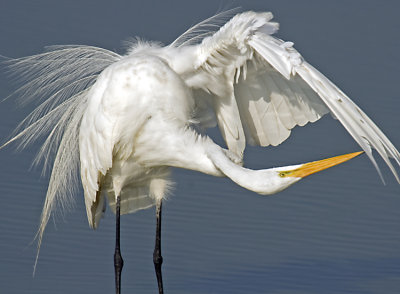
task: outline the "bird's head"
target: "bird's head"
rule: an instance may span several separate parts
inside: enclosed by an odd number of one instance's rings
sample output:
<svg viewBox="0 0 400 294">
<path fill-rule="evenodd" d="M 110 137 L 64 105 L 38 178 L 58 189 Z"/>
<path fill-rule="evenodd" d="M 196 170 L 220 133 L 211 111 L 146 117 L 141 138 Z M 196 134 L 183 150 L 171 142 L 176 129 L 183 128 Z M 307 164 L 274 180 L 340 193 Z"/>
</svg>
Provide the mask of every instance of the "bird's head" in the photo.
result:
<svg viewBox="0 0 400 294">
<path fill-rule="evenodd" d="M 269 180 L 260 182 L 260 186 L 256 189 L 258 193 L 266 195 L 273 194 L 281 191 L 287 188 L 293 184 L 306 177 L 313 174 L 342 163 L 355 157 L 363 153 L 362 151 L 333 157 L 308 163 L 289 166 L 273 168 L 271 169 L 256 171 L 260 173 L 265 173 L 264 178 Z"/>
</svg>

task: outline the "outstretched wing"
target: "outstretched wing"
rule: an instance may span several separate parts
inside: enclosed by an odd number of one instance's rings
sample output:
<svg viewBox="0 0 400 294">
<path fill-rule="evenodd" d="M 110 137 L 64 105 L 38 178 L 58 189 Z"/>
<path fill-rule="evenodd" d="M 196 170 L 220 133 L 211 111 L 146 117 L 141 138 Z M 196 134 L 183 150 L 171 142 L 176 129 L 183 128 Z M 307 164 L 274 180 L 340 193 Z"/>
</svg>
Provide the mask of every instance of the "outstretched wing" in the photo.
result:
<svg viewBox="0 0 400 294">
<path fill-rule="evenodd" d="M 272 36 L 278 29 L 278 24 L 271 21 L 272 13 L 245 12 L 234 17 L 212 36 L 205 38 L 196 48 L 197 52 L 194 67 L 198 76 L 206 76 L 196 79 L 192 77 L 187 83 L 194 88 L 199 88 L 215 96 L 212 105 L 220 128 L 230 150 L 241 156 L 246 142 L 263 146 L 279 144 L 289 137 L 292 127 L 315 121 L 328 112 L 332 113 L 365 151 L 377 169 L 379 169 L 372 155 L 371 147 L 377 150 L 390 168 L 398 181 L 400 181 L 395 169 L 389 158 L 392 157 L 400 166 L 400 154 L 389 140 L 358 106 L 353 103 L 346 95 L 322 74 L 305 61 L 293 47 L 293 43 L 283 41 Z M 203 99 L 197 96 L 197 100 Z"/>
</svg>

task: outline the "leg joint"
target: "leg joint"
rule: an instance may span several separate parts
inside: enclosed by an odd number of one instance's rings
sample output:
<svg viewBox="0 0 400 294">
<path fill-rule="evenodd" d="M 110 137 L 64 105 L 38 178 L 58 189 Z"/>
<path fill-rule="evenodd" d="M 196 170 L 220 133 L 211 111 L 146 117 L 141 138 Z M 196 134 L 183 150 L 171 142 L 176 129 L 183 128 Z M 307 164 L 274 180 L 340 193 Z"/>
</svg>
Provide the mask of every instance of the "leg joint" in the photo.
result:
<svg viewBox="0 0 400 294">
<path fill-rule="evenodd" d="M 116 251 L 114 255 L 114 264 L 115 268 L 119 268 L 117 269 L 122 270 L 124 262 L 122 257 L 119 251 Z"/>
<path fill-rule="evenodd" d="M 159 250 L 155 250 L 153 254 L 153 259 L 154 265 L 159 265 L 160 267 L 163 262 L 163 257 L 161 256 L 161 252 Z"/>
</svg>

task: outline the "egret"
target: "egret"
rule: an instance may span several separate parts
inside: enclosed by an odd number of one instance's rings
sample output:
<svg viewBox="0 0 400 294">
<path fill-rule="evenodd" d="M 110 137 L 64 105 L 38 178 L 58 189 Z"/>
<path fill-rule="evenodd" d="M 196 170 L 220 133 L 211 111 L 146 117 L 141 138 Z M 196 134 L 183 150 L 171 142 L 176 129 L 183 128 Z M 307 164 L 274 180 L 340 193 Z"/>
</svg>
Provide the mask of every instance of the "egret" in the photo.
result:
<svg viewBox="0 0 400 294">
<path fill-rule="evenodd" d="M 363 111 L 327 78 L 303 59 L 291 42 L 286 42 L 273 36 L 278 31 L 278 24 L 272 21 L 272 13 L 250 11 L 235 15 L 215 31 L 215 23 L 228 14 L 222 13 L 200 22 L 168 45 L 138 40 L 132 43 L 124 56 L 105 49 L 81 45 L 51 46 L 42 54 L 4 61 L 12 72 L 27 82 L 13 93 L 25 102 L 36 99 L 39 106 L 22 121 L 13 137 L 2 146 L 18 140 L 23 148 L 44 134 L 48 134 L 34 162 L 44 161 L 44 166 L 53 166 L 38 233 L 38 253 L 47 222 L 57 205 L 65 205 L 74 193 L 78 181 L 82 183 L 89 226 L 96 228 L 105 210 L 107 202 L 116 215 L 116 242 L 114 258 L 116 293 L 120 293 L 123 261 L 120 251 L 120 215 L 156 206 L 156 241 L 153 258 L 158 284 L 159 293 L 163 293 L 161 269 L 161 223 L 162 201 L 171 186 L 170 167 L 190 169 L 218 177 L 228 177 L 238 185 L 262 195 L 269 195 L 283 190 L 307 176 L 355 157 L 357 152 L 308 163 L 258 170 L 244 169 L 242 161 L 246 144 L 264 146 L 277 146 L 289 137 L 292 129 L 317 120 L 328 113 L 338 120 L 365 152 L 380 173 L 372 153 L 373 148 L 382 158 L 400 183 L 395 167 L 400 165 L 400 154 L 390 141 Z M 218 126 L 227 148 L 217 145 L 203 130 Z"/>
</svg>

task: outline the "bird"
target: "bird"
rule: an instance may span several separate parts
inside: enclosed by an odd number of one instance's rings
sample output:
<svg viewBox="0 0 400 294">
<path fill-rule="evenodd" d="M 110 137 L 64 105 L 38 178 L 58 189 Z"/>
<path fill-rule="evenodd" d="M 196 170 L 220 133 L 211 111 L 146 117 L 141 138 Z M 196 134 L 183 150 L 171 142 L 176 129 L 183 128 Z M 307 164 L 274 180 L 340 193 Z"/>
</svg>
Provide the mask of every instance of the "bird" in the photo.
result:
<svg viewBox="0 0 400 294">
<path fill-rule="evenodd" d="M 121 293 L 121 274 L 123 263 L 120 247 L 120 216 L 156 206 L 156 239 L 153 257 L 159 294 L 164 292 L 161 270 L 163 259 L 161 253 L 161 221 L 163 200 L 170 191 L 173 183 L 170 174 L 171 168 L 185 168 L 218 177 L 227 177 L 244 188 L 262 195 L 270 195 L 281 191 L 310 175 L 348 160 L 363 153 L 356 152 L 301 164 L 255 170 L 244 168 L 243 158 L 246 145 L 277 146 L 286 140 L 295 126 L 303 126 L 329 113 L 342 124 L 369 158 L 382 178 L 380 170 L 373 156 L 373 149 L 382 157 L 400 184 L 400 180 L 396 169 L 400 164 L 400 154 L 396 148 L 368 116 L 342 91 L 301 56 L 292 43 L 275 37 L 280 25 L 273 20 L 273 13 L 248 11 L 233 15 L 231 10 L 215 15 L 190 28 L 169 45 L 137 39 L 131 42 L 126 53 L 122 55 L 106 49 L 85 45 L 48 46 L 43 53 L 15 59 L 7 58 L 4 63 L 14 75 L 26 82 L 11 95 L 26 103 L 33 102 L 39 104 L 19 125 L 12 136 L 1 148 L 17 141 L 22 149 L 47 134 L 34 163 L 43 161 L 44 169 L 51 169 L 49 184 L 38 230 L 38 250 L 36 264 L 45 229 L 51 215 L 57 206 L 65 206 L 76 192 L 76 186 L 82 184 L 88 222 L 92 228 L 97 228 L 107 206 L 116 214 L 116 242 L 114 254 L 115 280 L 116 293 Z M 208 128 L 218 127 L 226 146 L 217 145 L 206 133 Z"/>
</svg>

